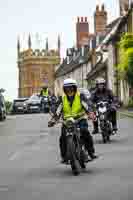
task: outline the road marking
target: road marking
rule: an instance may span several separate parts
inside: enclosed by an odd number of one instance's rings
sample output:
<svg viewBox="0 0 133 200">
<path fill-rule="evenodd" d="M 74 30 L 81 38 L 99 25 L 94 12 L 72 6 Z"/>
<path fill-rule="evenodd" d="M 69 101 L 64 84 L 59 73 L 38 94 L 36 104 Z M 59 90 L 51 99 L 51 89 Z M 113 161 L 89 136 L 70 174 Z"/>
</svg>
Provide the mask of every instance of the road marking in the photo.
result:
<svg viewBox="0 0 133 200">
<path fill-rule="evenodd" d="M 12 161 L 18 158 L 18 156 L 19 158 L 22 153 L 23 152 L 19 151 L 17 152 L 16 152 L 12 155 L 10 156 L 9 160 Z"/>
<path fill-rule="evenodd" d="M 9 190 L 8 186 L 4 185 L 0 185 L 0 191 L 8 191 Z"/>
<path fill-rule="evenodd" d="M 24 152 L 25 151 L 29 150 L 27 151 L 31 150 L 29 151 L 36 150 L 40 150 L 40 146 L 36 144 L 37 142 L 36 140 L 35 144 L 31 145 L 28 149 L 24 149 L 20 151 L 18 151 L 12 154 L 9 158 L 10 161 L 13 161 L 19 158 Z M 43 138 L 45 137 L 45 142 L 49 140 L 49 138 L 44 136 L 48 136 L 50 134 L 47 132 L 43 132 L 42 134 L 38 135 L 34 136 L 36 135 L 32 135 L 33 137 L 38 137 L 41 139 L 39 141 Z M 31 136 L 30 134 L 30 136 L 28 134 L 28 137 L 32 137 Z"/>
</svg>

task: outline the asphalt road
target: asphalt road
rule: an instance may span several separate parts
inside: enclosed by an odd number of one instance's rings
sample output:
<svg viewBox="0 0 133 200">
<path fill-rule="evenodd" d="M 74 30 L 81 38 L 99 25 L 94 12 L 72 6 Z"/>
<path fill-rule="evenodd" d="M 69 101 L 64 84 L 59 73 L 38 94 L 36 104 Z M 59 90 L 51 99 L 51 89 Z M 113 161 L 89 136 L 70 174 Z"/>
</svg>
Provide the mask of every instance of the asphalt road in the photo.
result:
<svg viewBox="0 0 133 200">
<path fill-rule="evenodd" d="M 50 129 L 47 127 L 48 115 L 40 114 L 36 114 L 32 115 L 23 115 L 9 116 L 5 122 L 0 122 L 0 160 L 1 158 L 0 167 L 0 200 L 76 200 L 133 200 L 133 119 L 125 118 L 119 120 L 119 131 L 117 136 L 113 136 L 110 144 L 102 144 L 100 135 L 96 135 L 94 138 L 96 148 L 96 152 L 101 156 L 96 160 L 88 164 L 86 170 L 78 176 L 73 176 L 71 172 L 70 166 L 67 166 L 60 164 L 60 158 L 58 145 L 59 133 L 59 126 Z"/>
</svg>

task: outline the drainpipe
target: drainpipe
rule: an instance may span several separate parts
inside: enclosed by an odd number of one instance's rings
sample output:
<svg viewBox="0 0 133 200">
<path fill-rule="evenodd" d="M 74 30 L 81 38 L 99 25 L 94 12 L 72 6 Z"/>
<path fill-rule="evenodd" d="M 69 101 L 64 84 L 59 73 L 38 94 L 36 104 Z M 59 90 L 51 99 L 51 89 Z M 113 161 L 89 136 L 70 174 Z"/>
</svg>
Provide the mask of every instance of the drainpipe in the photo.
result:
<svg viewBox="0 0 133 200">
<path fill-rule="evenodd" d="M 132 29 L 131 27 L 133 33 L 133 1 L 132 3 L 131 11 L 132 13 Z"/>
<path fill-rule="evenodd" d="M 82 89 L 83 87 L 83 71 L 84 63 L 82 66 Z"/>
<path fill-rule="evenodd" d="M 116 68 L 115 72 L 116 76 L 116 95 L 119 96 L 119 85 L 118 74 L 118 70 Z M 115 52 L 114 50 L 115 54 L 115 64 L 117 67 L 118 63 L 117 52 L 117 47 L 115 45 Z"/>
</svg>

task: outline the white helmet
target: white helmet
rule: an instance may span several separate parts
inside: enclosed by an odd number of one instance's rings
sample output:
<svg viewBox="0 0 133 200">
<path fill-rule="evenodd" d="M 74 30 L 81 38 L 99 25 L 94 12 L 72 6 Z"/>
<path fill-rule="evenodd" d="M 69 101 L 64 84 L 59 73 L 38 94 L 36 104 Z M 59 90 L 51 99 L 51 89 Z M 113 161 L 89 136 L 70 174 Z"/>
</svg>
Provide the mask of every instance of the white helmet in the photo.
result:
<svg viewBox="0 0 133 200">
<path fill-rule="evenodd" d="M 105 79 L 100 77 L 101 78 L 97 78 L 96 81 L 96 85 L 101 84 L 105 84 L 106 83 Z"/>
<path fill-rule="evenodd" d="M 63 87 L 67 87 L 72 86 L 77 87 L 77 83 L 76 80 L 69 78 L 67 79 L 65 79 L 63 85 Z"/>
</svg>

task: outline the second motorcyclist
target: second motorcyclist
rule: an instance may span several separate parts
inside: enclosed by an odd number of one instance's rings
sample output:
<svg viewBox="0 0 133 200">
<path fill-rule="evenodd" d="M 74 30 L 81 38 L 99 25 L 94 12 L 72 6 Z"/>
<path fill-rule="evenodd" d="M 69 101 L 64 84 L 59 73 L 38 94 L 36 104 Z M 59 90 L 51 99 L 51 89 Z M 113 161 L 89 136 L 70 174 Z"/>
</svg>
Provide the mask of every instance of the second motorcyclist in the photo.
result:
<svg viewBox="0 0 133 200">
<path fill-rule="evenodd" d="M 111 120 L 113 129 L 113 132 L 116 133 L 117 129 L 117 122 L 116 105 L 114 103 L 114 97 L 112 91 L 106 87 L 106 83 L 105 79 L 104 79 L 100 77 L 96 79 L 96 87 L 94 91 L 92 92 L 91 97 L 91 101 L 95 104 L 96 104 L 100 101 L 106 101 L 110 104 L 109 111 L 108 109 L 109 116 Z M 94 127 L 93 134 L 97 134 L 99 132 L 98 125 L 98 120 L 95 120 L 93 123 Z"/>
</svg>

